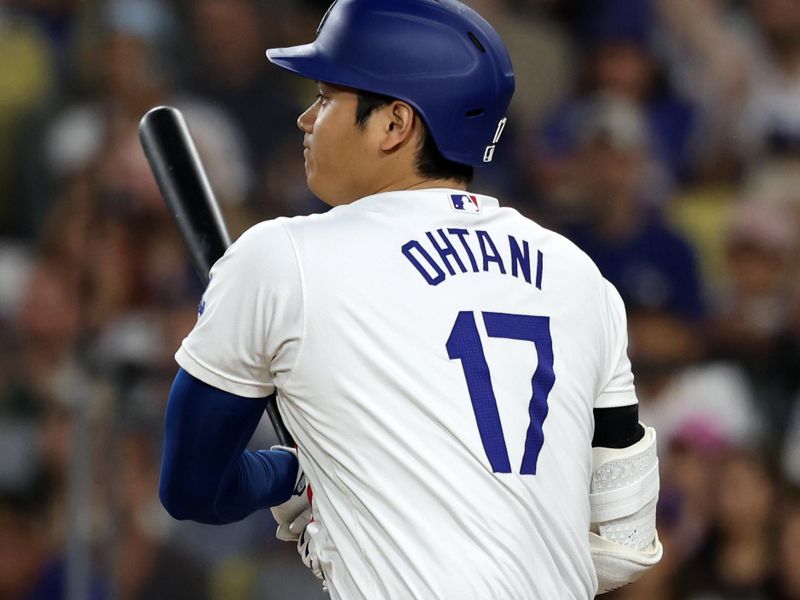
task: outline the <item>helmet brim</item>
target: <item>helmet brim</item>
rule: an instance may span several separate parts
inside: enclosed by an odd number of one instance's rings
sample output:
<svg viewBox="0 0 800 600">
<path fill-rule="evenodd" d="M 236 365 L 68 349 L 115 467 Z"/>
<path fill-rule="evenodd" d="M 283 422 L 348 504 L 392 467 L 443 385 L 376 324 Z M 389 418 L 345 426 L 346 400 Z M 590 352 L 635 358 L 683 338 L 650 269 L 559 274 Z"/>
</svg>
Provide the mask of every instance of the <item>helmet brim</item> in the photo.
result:
<svg viewBox="0 0 800 600">
<path fill-rule="evenodd" d="M 308 79 L 346 86 L 352 86 L 352 82 L 336 65 L 332 64 L 323 57 L 314 43 L 290 47 L 268 49 L 266 54 L 269 61 L 279 67 Z"/>
</svg>

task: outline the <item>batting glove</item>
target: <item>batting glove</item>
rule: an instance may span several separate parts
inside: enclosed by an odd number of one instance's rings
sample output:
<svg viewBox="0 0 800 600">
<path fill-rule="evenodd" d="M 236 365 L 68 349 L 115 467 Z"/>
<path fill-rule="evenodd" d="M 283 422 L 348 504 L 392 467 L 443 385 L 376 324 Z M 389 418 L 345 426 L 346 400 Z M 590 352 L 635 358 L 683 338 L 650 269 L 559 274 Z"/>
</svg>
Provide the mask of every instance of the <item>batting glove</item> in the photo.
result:
<svg viewBox="0 0 800 600">
<path fill-rule="evenodd" d="M 326 590 L 324 575 L 321 569 L 320 563 L 313 538 L 313 535 L 320 526 L 312 520 L 304 529 L 300 535 L 297 544 L 298 551 L 303 562 L 311 571 L 315 576 L 323 581 L 323 590 Z"/>
<path fill-rule="evenodd" d="M 306 480 L 302 468 L 298 466 L 297 478 L 292 494 L 288 500 L 281 504 L 271 508 L 271 512 L 279 525 L 275 536 L 279 539 L 285 541 L 298 541 L 306 527 L 312 519 L 311 508 L 306 495 Z M 282 446 L 272 446 L 270 450 L 279 450 L 288 452 L 297 457 L 297 449 Z"/>
</svg>

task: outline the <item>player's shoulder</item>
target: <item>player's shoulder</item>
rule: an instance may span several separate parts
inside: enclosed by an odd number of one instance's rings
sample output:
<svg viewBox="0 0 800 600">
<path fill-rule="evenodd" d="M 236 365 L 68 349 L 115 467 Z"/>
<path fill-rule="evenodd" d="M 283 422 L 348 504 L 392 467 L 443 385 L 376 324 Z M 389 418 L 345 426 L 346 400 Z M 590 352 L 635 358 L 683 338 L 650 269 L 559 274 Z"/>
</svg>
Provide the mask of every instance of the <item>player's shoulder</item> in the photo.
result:
<svg viewBox="0 0 800 600">
<path fill-rule="evenodd" d="M 601 285 L 605 285 L 605 280 L 595 262 L 576 244 L 563 234 L 542 225 L 537 221 L 519 212 L 516 208 L 500 205 L 496 210 L 508 224 L 507 226 L 524 231 L 530 239 L 535 240 L 538 248 L 547 253 L 550 258 L 562 265 L 569 268 L 576 277 L 587 278 L 587 281 Z"/>
<path fill-rule="evenodd" d="M 230 268 L 242 272 L 259 272 L 263 270 L 263 265 L 267 262 L 272 265 L 291 265 L 296 262 L 295 257 L 294 245 L 284 223 L 285 219 L 281 218 L 260 222 L 253 225 L 243 232 L 232 244 L 219 262 L 223 264 L 230 264 Z"/>
<path fill-rule="evenodd" d="M 270 249 L 276 249 L 276 247 L 286 246 L 290 241 L 285 224 L 286 218 L 280 216 L 280 218 L 263 221 L 256 223 L 244 231 L 234 243 L 232 247 L 237 247 L 244 250 L 256 251 Z"/>
<path fill-rule="evenodd" d="M 275 287 L 276 281 L 293 285 L 298 284 L 299 262 L 294 245 L 281 219 L 275 219 L 254 224 L 241 234 L 231 245 L 225 253 L 214 265 L 210 273 L 212 280 L 236 281 L 239 286 L 262 287 L 260 286 Z"/>
<path fill-rule="evenodd" d="M 348 204 L 333 207 L 324 212 L 311 214 L 277 218 L 270 222 L 277 226 L 282 227 L 293 243 L 302 246 L 309 242 L 321 243 L 333 237 L 340 238 L 355 234 L 364 223 L 366 215 L 363 211 L 358 210 L 355 206 Z"/>
</svg>

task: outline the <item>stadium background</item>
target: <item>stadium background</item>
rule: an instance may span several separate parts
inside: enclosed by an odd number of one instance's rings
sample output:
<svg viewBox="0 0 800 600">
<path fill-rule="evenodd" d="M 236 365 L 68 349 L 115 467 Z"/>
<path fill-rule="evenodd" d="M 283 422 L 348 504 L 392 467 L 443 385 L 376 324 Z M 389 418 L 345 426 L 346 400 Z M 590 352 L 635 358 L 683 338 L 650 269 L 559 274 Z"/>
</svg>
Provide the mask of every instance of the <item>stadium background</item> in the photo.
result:
<svg viewBox="0 0 800 600">
<path fill-rule="evenodd" d="M 0 599 L 279 599 L 324 597 L 289 546 L 276 541 L 269 511 L 224 528 L 173 522 L 160 508 L 156 495 L 164 403 L 176 367 L 171 355 L 193 323 L 200 290 L 141 153 L 135 128 L 151 106 L 170 103 L 183 108 L 235 236 L 257 220 L 324 210 L 305 188 L 296 116 L 315 94 L 314 88 L 267 65 L 264 49 L 311 40 L 326 2 L 278 0 L 5 0 L 0 7 Z M 525 214 L 569 236 L 591 255 L 627 300 L 633 363 L 643 418 L 658 429 L 663 474 L 658 526 L 665 548 L 664 561 L 640 582 L 612 596 L 621 599 L 729 599 L 800 598 L 800 260 L 800 2 L 793 0 L 483 0 L 470 2 L 495 25 L 510 48 L 519 84 L 495 167 L 479 173 L 474 190 L 498 196 Z M 272 442 L 267 424 L 253 442 L 262 447 Z"/>
</svg>

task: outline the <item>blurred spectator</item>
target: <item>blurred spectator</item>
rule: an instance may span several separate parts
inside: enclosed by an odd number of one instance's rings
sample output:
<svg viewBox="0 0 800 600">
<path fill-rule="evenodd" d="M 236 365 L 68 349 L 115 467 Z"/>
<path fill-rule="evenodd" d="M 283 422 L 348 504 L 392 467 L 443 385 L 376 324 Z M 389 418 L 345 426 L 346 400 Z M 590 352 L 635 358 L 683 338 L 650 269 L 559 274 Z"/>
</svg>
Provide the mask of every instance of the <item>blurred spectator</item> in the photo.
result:
<svg viewBox="0 0 800 600">
<path fill-rule="evenodd" d="M 202 600 L 210 598 L 210 579 L 207 572 L 198 561 L 185 551 L 169 543 L 167 535 L 172 521 L 153 494 L 158 484 L 158 457 L 160 453 L 154 441 L 157 434 L 150 425 L 137 423 L 118 440 L 120 463 L 111 466 L 121 474 L 120 488 L 114 491 L 121 502 L 121 513 L 117 571 L 119 578 L 117 584 L 121 600 L 147 600 L 157 598 L 168 598 L 172 600 Z"/>
<path fill-rule="evenodd" d="M 675 560 L 683 562 L 696 553 L 705 540 L 716 514 L 715 496 L 719 483 L 719 467 L 732 449 L 721 428 L 707 422 L 696 421 L 687 423 L 676 432 L 668 443 L 663 445 L 667 450 L 660 457 L 665 494 L 662 504 L 662 514 L 666 515 L 669 508 L 673 511 L 670 530 L 675 540 L 673 550 L 676 555 Z"/>
<path fill-rule="evenodd" d="M 765 200 L 742 201 L 734 207 L 726 242 L 726 257 L 727 277 L 724 288 L 717 294 L 717 306 L 713 316 L 710 339 L 714 356 L 736 362 L 746 369 L 758 393 L 760 408 L 775 430 L 780 431 L 785 426 L 789 402 L 795 390 L 797 375 L 785 355 L 787 350 L 784 341 L 789 325 L 790 312 L 795 301 L 792 266 L 798 247 L 797 223 L 788 217 L 792 212 L 781 203 Z"/>
<path fill-rule="evenodd" d="M 161 104 L 173 105 L 184 113 L 220 200 L 235 204 L 245 199 L 251 182 L 240 132 L 227 115 L 218 108 L 173 90 L 168 57 L 160 53 L 166 41 L 177 34 L 172 15 L 157 0 L 142 0 L 132 3 L 113 0 L 103 8 L 104 35 L 98 43 L 100 90 L 94 99 L 71 106 L 60 112 L 49 127 L 44 138 L 48 172 L 59 181 L 71 181 L 96 167 L 104 185 L 100 192 L 118 196 L 117 201 L 129 199 L 119 195 L 121 183 L 128 187 L 134 199 L 143 199 L 163 211 L 158 194 L 138 142 L 137 124 L 148 109 Z M 36 231 L 42 216 L 40 212 L 49 206 L 28 206 L 28 214 L 20 215 L 20 227 Z"/>
<path fill-rule="evenodd" d="M 261 174 L 265 171 L 273 158 L 279 155 L 286 144 L 292 144 L 294 156 L 298 156 L 301 136 L 295 121 L 313 95 L 309 86 L 307 97 L 298 97 L 296 79 L 287 77 L 284 72 L 271 66 L 265 55 L 265 49 L 276 44 L 283 8 L 254 0 L 200 0 L 191 4 L 191 24 L 196 51 L 191 58 L 191 77 L 188 88 L 199 96 L 223 108 L 235 121 L 245 136 L 247 147 L 246 157 L 253 173 Z M 271 202 L 271 198 L 260 198 L 261 202 Z M 224 160 L 233 160 L 229 155 Z"/>
<path fill-rule="evenodd" d="M 75 74 L 72 69 L 71 55 L 75 41 L 76 32 L 80 27 L 79 11 L 82 0 L 5 0 L 4 5 L 11 11 L 23 17 L 38 29 L 48 43 L 48 48 L 54 68 L 54 79 L 53 83 L 57 85 L 59 92 L 72 93 L 76 82 L 73 78 Z"/>
<path fill-rule="evenodd" d="M 653 49 L 653 16 L 649 0 L 605 0 L 592 5 L 591 16 L 582 29 L 589 42 L 584 52 L 583 83 L 576 93 L 559 104 L 544 125 L 541 140 L 545 160 L 569 153 L 574 149 L 574 126 L 594 96 L 609 94 L 625 99 L 641 111 L 652 160 L 663 169 L 670 179 L 683 179 L 689 174 L 693 165 L 691 147 L 695 128 L 694 108 L 671 89 L 658 56 Z"/>
<path fill-rule="evenodd" d="M 9 478 L 5 472 L 0 479 L 0 598 L 12 600 L 44 600 L 66 598 L 66 568 L 63 553 L 51 533 L 53 482 L 36 457 L 36 449 L 30 440 L 26 443 L 17 436 L 17 443 L 24 443 L 24 453 L 35 458 L 25 462 L 25 468 L 15 477 Z M 100 584 L 96 580 L 90 587 L 89 600 L 98 600 L 104 597 Z M 14 456 L 4 436 L 7 432 L 0 432 L 0 439 L 6 459 Z"/>
<path fill-rule="evenodd" d="M 688 571 L 686 575 L 686 597 L 692 600 L 739 598 L 768 600 L 775 597 L 778 549 L 775 543 L 777 520 L 773 509 L 776 498 L 776 478 L 762 457 L 752 453 L 734 452 L 722 464 L 715 498 L 716 512 L 712 530 L 703 548 L 699 549 L 697 555 L 687 561 Z"/>
<path fill-rule="evenodd" d="M 753 144 L 755 151 L 764 150 L 775 153 L 789 152 L 796 154 L 800 148 L 800 111 L 797 107 L 800 100 L 800 5 L 789 0 L 762 0 L 751 4 L 759 36 L 754 40 L 755 48 L 753 53 L 755 60 L 751 73 L 750 88 L 746 97 L 741 128 L 745 143 Z"/>
<path fill-rule="evenodd" d="M 648 163 L 647 142 L 648 138 L 641 111 L 624 99 L 609 96 L 597 99 L 584 116 L 581 126 L 578 150 L 574 160 L 573 189 L 580 218 L 567 232 L 568 236 L 595 261 L 605 277 L 617 287 L 624 299 L 654 306 L 670 306 L 689 320 L 699 318 L 704 312 L 702 293 L 694 253 L 685 240 L 665 222 L 657 208 L 652 205 Z"/>
<path fill-rule="evenodd" d="M 21 306 L 16 323 L 16 330 L 19 337 L 19 346 L 13 356 L 17 370 L 12 376 L 15 394 L 22 396 L 16 401 L 31 403 L 33 412 L 41 412 L 45 402 L 61 394 L 57 384 L 59 375 L 67 368 L 74 359 L 72 355 L 80 328 L 80 312 L 77 286 L 60 269 L 55 261 L 41 263 L 35 268 Z"/>
<path fill-rule="evenodd" d="M 732 8 L 737 4 L 721 0 L 659 0 L 666 28 L 673 40 L 673 69 L 678 79 L 683 81 L 682 89 L 702 106 L 706 161 L 715 172 L 730 176 L 739 160 L 750 166 L 766 154 L 797 154 L 800 149 L 800 46 L 800 5 L 790 0 L 762 0 L 745 4 L 750 13 L 738 14 Z M 724 166 L 726 162 L 735 166 Z"/>
<path fill-rule="evenodd" d="M 10 217 L 11 205 L 14 201 L 9 191 L 13 175 L 11 171 L 16 144 L 22 132 L 20 126 L 25 115 L 44 102 L 51 91 L 53 68 L 46 41 L 38 30 L 26 20 L 12 13 L 5 6 L 0 6 L 0 233 L 5 233 L 11 228 Z"/>
<path fill-rule="evenodd" d="M 733 365 L 724 363 L 703 363 L 702 337 L 698 328 L 679 313 L 671 312 L 668 308 L 640 307 L 628 304 L 629 351 L 637 386 L 641 419 L 655 427 L 659 434 L 659 446 L 665 449 L 675 436 L 689 426 L 706 430 L 727 443 L 748 445 L 759 441 L 764 432 L 762 421 L 754 407 L 750 386 L 743 372 Z"/>
</svg>

